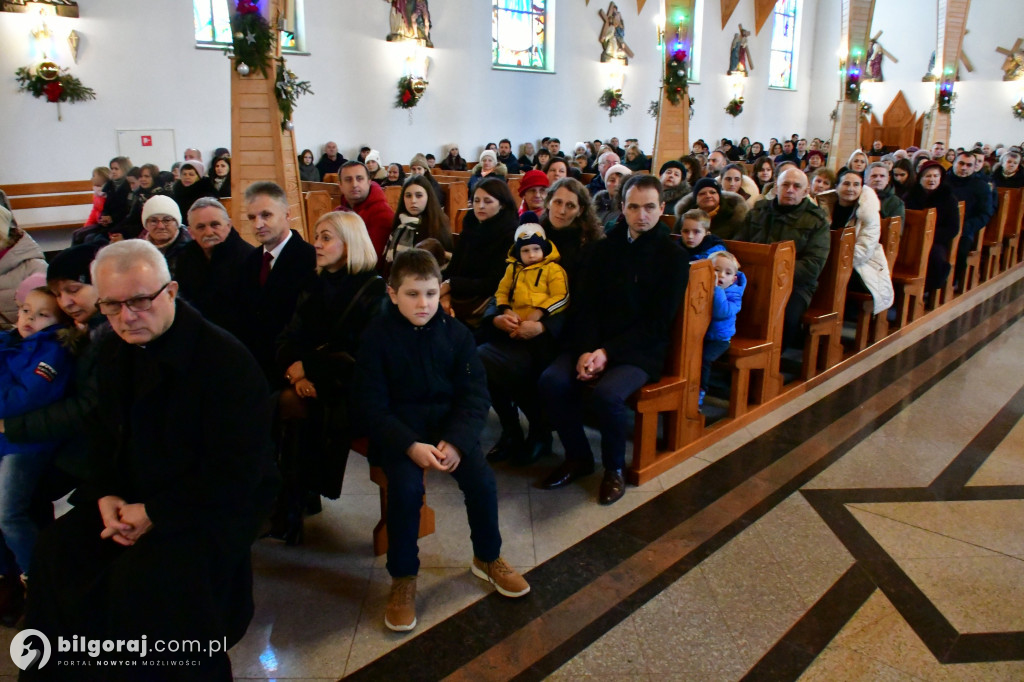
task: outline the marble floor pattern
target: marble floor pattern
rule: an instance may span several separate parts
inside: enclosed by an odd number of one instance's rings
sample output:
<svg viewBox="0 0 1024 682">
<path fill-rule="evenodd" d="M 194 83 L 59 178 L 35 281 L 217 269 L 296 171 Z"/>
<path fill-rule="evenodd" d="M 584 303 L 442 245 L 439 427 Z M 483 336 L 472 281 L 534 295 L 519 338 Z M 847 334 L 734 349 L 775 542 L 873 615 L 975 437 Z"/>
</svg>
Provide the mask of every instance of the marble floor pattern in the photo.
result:
<svg viewBox="0 0 1024 682">
<path fill-rule="evenodd" d="M 411 635 L 394 634 L 382 625 L 389 580 L 382 557 L 373 556 L 369 538 L 379 516 L 378 495 L 363 457 L 351 455 L 342 496 L 307 521 L 306 542 L 298 548 L 263 539 L 254 548 L 257 610 L 247 635 L 231 652 L 235 679 L 526 680 L 1023 680 L 1024 676 L 1024 358 L 1024 274 L 1009 273 L 982 294 L 929 318 L 876 353 L 640 487 L 629 487 L 623 500 L 608 508 L 595 504 L 599 475 L 555 492 L 533 486 L 557 457 L 527 468 L 496 466 L 504 556 L 530 579 L 534 592 L 522 600 L 505 600 L 467 570 L 472 555 L 462 499 L 453 479 L 429 473 L 427 503 L 437 511 L 437 531 L 420 541 L 419 626 Z M 17 673 L 9 659 L 0 664 L 0 682 Z M 494 419 L 483 437 L 486 445 L 498 436 Z"/>
</svg>

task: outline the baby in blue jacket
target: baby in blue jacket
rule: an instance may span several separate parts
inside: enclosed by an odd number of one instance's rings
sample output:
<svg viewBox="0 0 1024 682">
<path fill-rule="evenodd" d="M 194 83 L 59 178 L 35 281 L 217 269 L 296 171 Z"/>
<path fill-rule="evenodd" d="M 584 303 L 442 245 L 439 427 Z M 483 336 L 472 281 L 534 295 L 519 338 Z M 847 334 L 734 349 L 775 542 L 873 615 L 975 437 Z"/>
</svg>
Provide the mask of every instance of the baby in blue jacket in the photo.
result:
<svg viewBox="0 0 1024 682">
<path fill-rule="evenodd" d="M 702 359 L 699 405 L 703 406 L 703 400 L 707 389 L 712 363 L 725 354 L 736 331 L 736 317 L 741 308 L 741 301 L 747 282 L 744 274 L 739 271 L 740 265 L 736 257 L 725 250 L 711 253 L 708 257 L 717 275 L 712 307 L 712 320 L 704 340 Z"/>
<path fill-rule="evenodd" d="M 70 337 L 70 320 L 57 304 L 57 300 L 48 288 L 41 287 L 28 290 L 19 304 L 17 323 L 14 330 L 0 333 L 0 419 L 19 415 L 62 399 L 73 370 L 73 359 L 65 344 Z M 0 545 L 5 544 L 12 552 L 22 575 L 27 575 L 39 528 L 29 515 L 29 507 L 37 484 L 55 449 L 56 443 L 12 444 L 0 433 Z M 6 565 L 6 551 L 0 546 L 0 574 L 6 576 L 19 575 L 15 567 Z"/>
</svg>

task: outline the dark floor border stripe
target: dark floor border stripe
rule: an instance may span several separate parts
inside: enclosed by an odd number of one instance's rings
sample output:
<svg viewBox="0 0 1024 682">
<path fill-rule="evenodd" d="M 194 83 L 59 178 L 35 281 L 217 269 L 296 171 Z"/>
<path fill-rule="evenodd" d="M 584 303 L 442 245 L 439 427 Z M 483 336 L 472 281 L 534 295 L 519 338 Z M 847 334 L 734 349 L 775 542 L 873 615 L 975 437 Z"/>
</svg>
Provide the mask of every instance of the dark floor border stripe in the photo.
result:
<svg viewBox="0 0 1024 682">
<path fill-rule="evenodd" d="M 534 589 L 530 599 L 513 602 L 490 595 L 350 675 L 349 679 L 379 679 L 390 674 L 410 678 L 408 660 L 430 661 L 433 665 L 415 670 L 414 678 L 436 679 L 454 671 L 489 647 L 486 642 L 497 643 L 617 564 L 644 548 L 653 538 L 676 525 L 781 456 L 813 432 L 807 423 L 828 424 L 828 417 L 843 413 L 854 400 L 877 392 L 1021 296 L 1024 284 L 1021 280 L 957 316 L 938 329 L 826 397 L 659 496 L 529 572 Z M 590 638 L 572 637 L 573 645 L 558 648 L 563 663 L 629 614 L 619 607 L 600 619 L 605 628 L 586 628 Z M 929 388 L 971 356 L 987 342 L 1022 316 L 1019 312 L 928 382 Z M 711 544 L 722 546 L 756 518 L 741 518 Z M 693 559 L 687 558 L 667 573 L 682 575 Z M 762 504 L 761 515 L 791 493 L 772 496 L 775 504 Z M 630 613 L 644 603 L 639 597 L 629 600 Z M 892 416 L 913 400 L 909 399 L 892 408 Z M 523 675 L 540 673 L 543 666 L 534 666 Z M 877 420 L 862 436 L 878 428 Z M 663 587 L 672 582 L 657 580 Z M 786 434 L 795 430 L 800 436 Z"/>
</svg>

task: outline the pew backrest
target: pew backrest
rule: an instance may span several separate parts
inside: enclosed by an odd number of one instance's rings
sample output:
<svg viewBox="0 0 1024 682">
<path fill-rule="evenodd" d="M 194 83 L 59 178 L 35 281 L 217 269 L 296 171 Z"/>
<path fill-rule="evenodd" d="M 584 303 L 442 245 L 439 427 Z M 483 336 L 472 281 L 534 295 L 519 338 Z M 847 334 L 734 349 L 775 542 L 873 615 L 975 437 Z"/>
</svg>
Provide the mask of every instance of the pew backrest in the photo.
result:
<svg viewBox="0 0 1024 682">
<path fill-rule="evenodd" d="M 700 377 L 703 340 L 711 321 L 713 295 L 716 276 L 711 262 L 707 259 L 690 263 L 687 289 L 680 308 L 674 320 L 670 350 L 666 360 L 665 376 L 679 376 L 698 381 Z"/>
<path fill-rule="evenodd" d="M 832 230 L 830 249 L 826 263 L 818 279 L 818 284 L 808 309 L 808 313 L 817 314 L 833 312 L 841 313 L 846 296 L 846 289 L 853 271 L 853 256 L 856 239 L 856 230 L 852 226 L 839 230 Z"/>
<path fill-rule="evenodd" d="M 0 189 L 6 194 L 19 226 L 27 231 L 56 230 L 68 229 L 81 227 L 88 217 L 93 199 L 93 187 L 90 180 L 75 181 L 10 184 L 0 185 Z"/>
<path fill-rule="evenodd" d="M 998 195 L 998 201 L 996 210 L 993 214 L 986 226 L 983 239 L 979 237 L 979 244 L 991 245 L 1002 244 L 1004 233 L 1009 217 L 1009 211 L 1010 207 L 1008 202 L 1009 197 L 1001 191 Z"/>
<path fill-rule="evenodd" d="M 792 292 L 795 263 L 795 245 L 793 241 L 777 242 L 769 245 L 735 241 L 725 241 L 726 249 L 738 259 L 741 271 L 747 277 L 747 285 L 743 298 L 743 304 L 736 321 L 737 336 L 754 339 L 762 339 L 775 343 L 777 348 L 781 348 L 783 325 L 786 305 Z"/>
<path fill-rule="evenodd" d="M 890 277 L 892 276 L 896 263 L 902 231 L 902 220 L 898 217 L 882 218 L 880 241 L 883 247 L 886 260 L 888 265 Z"/>
<path fill-rule="evenodd" d="M 402 194 L 402 186 L 398 185 L 391 185 L 383 188 L 388 205 L 391 207 L 392 211 L 397 212 Z"/>
<path fill-rule="evenodd" d="M 928 256 L 934 239 L 937 214 L 934 208 L 922 210 L 906 209 L 905 214 L 906 222 L 902 232 L 894 271 L 893 275 L 913 279 L 924 278 L 927 270 Z"/>
<path fill-rule="evenodd" d="M 305 206 L 308 229 L 312 237 L 314 227 L 318 219 L 323 215 L 330 212 L 338 204 L 334 203 L 329 193 L 323 190 L 314 190 L 303 193 Z"/>
<path fill-rule="evenodd" d="M 1022 223 L 1024 220 L 1024 188 L 998 188 L 1001 202 L 1005 196 L 1008 207 L 1007 212 L 1008 213 L 1004 231 L 1004 238 L 1011 238 L 1020 234 Z"/>
</svg>

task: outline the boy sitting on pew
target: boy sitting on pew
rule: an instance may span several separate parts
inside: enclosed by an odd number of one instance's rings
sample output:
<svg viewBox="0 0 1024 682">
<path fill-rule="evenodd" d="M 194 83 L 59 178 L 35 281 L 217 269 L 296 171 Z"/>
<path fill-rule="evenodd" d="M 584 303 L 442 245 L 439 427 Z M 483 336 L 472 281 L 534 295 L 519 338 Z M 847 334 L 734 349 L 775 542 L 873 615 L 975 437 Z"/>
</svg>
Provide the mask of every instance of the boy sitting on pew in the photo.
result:
<svg viewBox="0 0 1024 682">
<path fill-rule="evenodd" d="M 699 404 L 702 408 L 708 385 L 712 363 L 727 352 L 732 338 L 736 332 L 736 317 L 741 308 L 741 301 L 747 282 L 744 274 L 739 271 L 740 265 L 736 257 L 723 249 L 711 254 L 708 258 L 715 270 L 716 280 L 712 305 L 712 320 L 704 339 L 702 356 Z"/>
<path fill-rule="evenodd" d="M 685 212 L 679 219 L 679 230 L 685 251 L 689 254 L 690 262 L 706 259 L 716 252 L 722 252 L 726 250 L 723 240 L 710 232 L 711 226 L 711 217 L 703 209 L 692 209 Z"/>
</svg>

